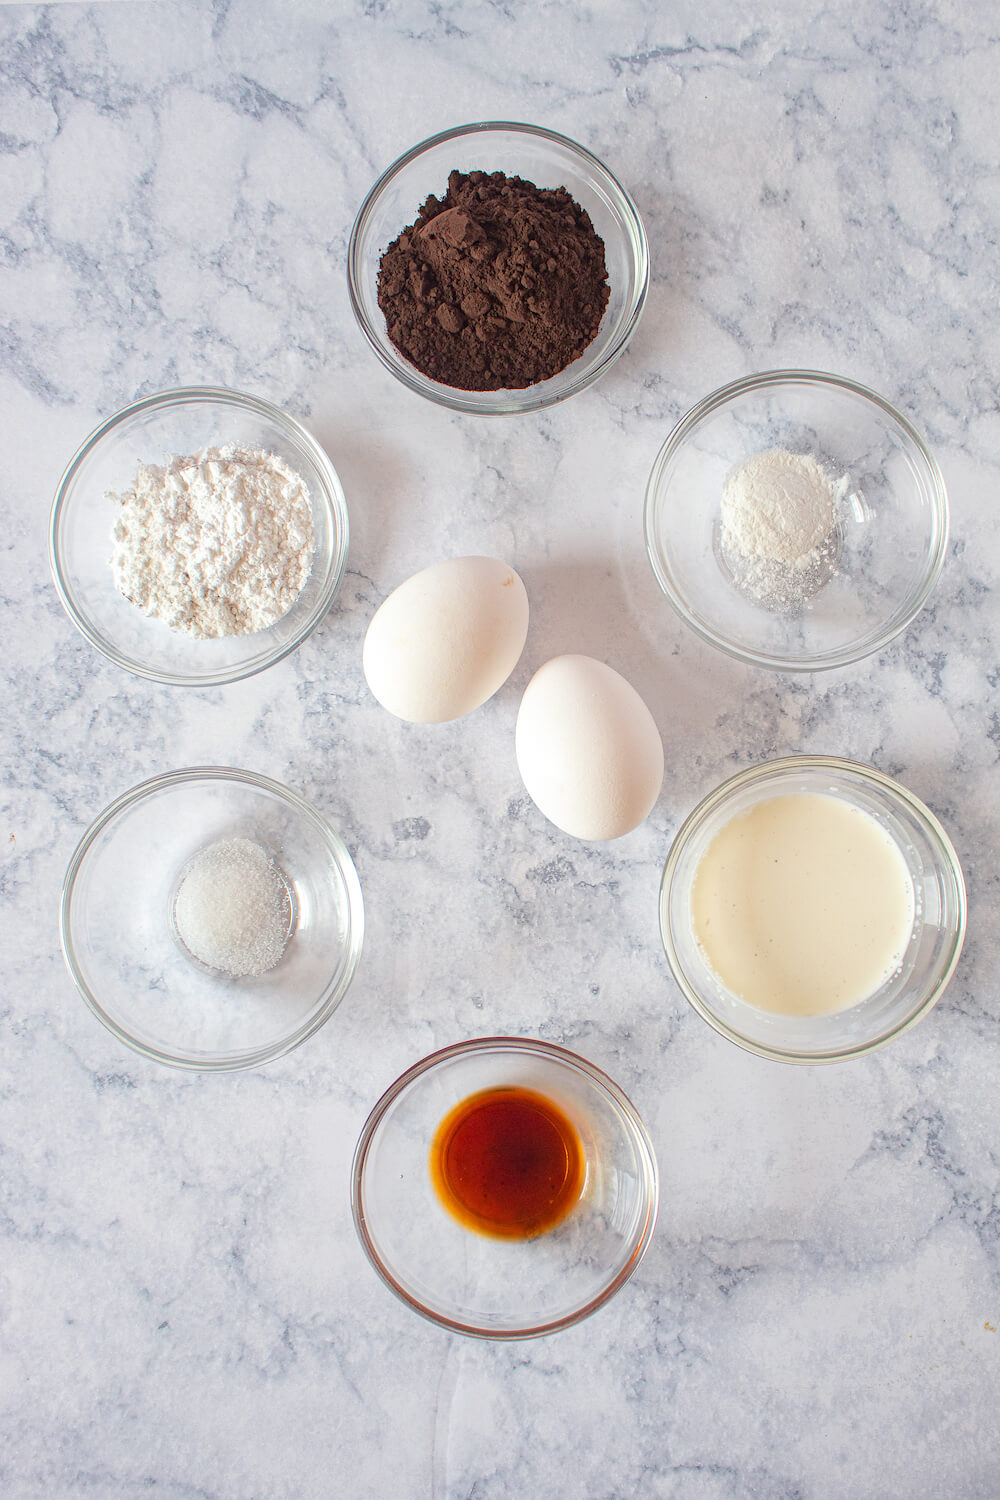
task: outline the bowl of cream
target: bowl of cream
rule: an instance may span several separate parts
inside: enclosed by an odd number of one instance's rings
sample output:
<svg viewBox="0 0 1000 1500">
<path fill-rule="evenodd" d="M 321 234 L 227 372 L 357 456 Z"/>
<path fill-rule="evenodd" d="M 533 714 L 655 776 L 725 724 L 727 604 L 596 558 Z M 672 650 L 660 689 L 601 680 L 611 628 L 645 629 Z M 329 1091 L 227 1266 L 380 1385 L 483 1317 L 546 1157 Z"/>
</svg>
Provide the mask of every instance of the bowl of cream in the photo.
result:
<svg viewBox="0 0 1000 1500">
<path fill-rule="evenodd" d="M 907 789 L 873 768 L 832 757 L 802 755 L 762 763 L 727 780 L 698 805 L 679 830 L 666 861 L 660 890 L 660 924 L 666 955 L 677 982 L 694 1008 L 721 1034 L 756 1054 L 788 1062 L 827 1062 L 862 1055 L 900 1035 L 931 1010 L 951 978 L 963 947 L 966 922 L 965 882 L 955 849 L 934 814 Z"/>
</svg>

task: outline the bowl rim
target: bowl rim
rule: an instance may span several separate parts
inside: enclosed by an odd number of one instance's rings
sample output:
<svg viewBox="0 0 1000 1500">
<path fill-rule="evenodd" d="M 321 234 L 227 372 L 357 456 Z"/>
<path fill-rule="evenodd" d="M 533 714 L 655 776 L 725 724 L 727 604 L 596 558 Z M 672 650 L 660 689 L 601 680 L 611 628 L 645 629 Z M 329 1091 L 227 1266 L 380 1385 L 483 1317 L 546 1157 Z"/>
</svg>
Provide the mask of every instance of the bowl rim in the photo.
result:
<svg viewBox="0 0 1000 1500">
<path fill-rule="evenodd" d="M 541 410 L 567 399 L 599 379 L 623 352 L 634 333 L 645 304 L 650 276 L 648 239 L 636 204 L 617 177 L 593 152 L 569 137 L 542 126 L 507 120 L 472 121 L 434 134 L 403 153 L 381 173 L 361 203 L 349 236 L 347 255 L 348 292 L 353 312 L 364 337 L 384 367 L 410 390 L 448 409 L 477 416 L 511 416 Z M 636 285 L 630 313 L 617 339 L 591 369 L 573 379 L 561 390 L 532 395 L 539 388 L 530 386 L 521 391 L 465 392 L 430 379 L 407 362 L 401 367 L 387 354 L 368 317 L 359 290 L 362 278 L 359 261 L 361 236 L 384 189 L 407 166 L 430 149 L 459 138 L 500 131 L 518 133 L 550 142 L 568 150 L 609 188 L 630 227 Z M 504 404 L 484 405 L 483 397 L 506 397 Z M 563 371 L 550 378 L 557 381 Z"/>
<path fill-rule="evenodd" d="M 529 1036 L 492 1035 L 472 1038 L 437 1049 L 406 1069 L 380 1097 L 368 1115 L 356 1145 L 351 1170 L 351 1208 L 357 1235 L 366 1257 L 385 1285 L 409 1308 L 434 1323 L 453 1332 L 490 1341 L 512 1341 L 544 1336 L 581 1322 L 614 1296 L 634 1273 L 646 1253 L 655 1228 L 659 1199 L 659 1174 L 656 1154 L 649 1132 L 634 1105 L 619 1085 L 594 1063 L 565 1047 Z M 362 1183 L 373 1139 L 391 1104 L 423 1074 L 464 1053 L 519 1052 L 541 1056 L 574 1069 L 607 1094 L 624 1118 L 644 1168 L 645 1193 L 645 1216 L 640 1233 L 626 1263 L 603 1290 L 574 1311 L 555 1319 L 502 1330 L 490 1329 L 450 1317 L 425 1305 L 398 1282 L 379 1254 L 369 1233 Z"/>
<path fill-rule="evenodd" d="M 240 768 L 207 765 L 183 768 L 151 777 L 116 797 L 88 827 L 72 854 L 63 881 L 60 905 L 60 940 L 66 966 L 81 996 L 95 1017 L 120 1041 L 145 1058 L 190 1072 L 211 1073 L 250 1069 L 272 1061 L 293 1050 L 322 1027 L 342 1001 L 353 979 L 362 954 L 365 924 L 363 895 L 357 871 L 347 846 L 325 818 L 300 795 L 270 777 Z M 347 963 L 338 983 L 329 985 L 313 1013 L 288 1036 L 275 1043 L 250 1050 L 221 1053 L 209 1060 L 148 1044 L 131 1034 L 100 1002 L 83 973 L 72 936 L 73 900 L 77 878 L 87 855 L 101 834 L 118 819 L 120 813 L 163 789 L 203 780 L 236 782 L 273 795 L 304 817 L 322 836 L 330 848 L 345 891 L 348 918 Z"/>
<path fill-rule="evenodd" d="M 55 492 L 48 524 L 48 552 L 51 575 L 61 602 L 74 627 L 107 659 L 135 676 L 172 686 L 201 688 L 221 686 L 244 680 L 276 664 L 297 649 L 316 628 L 337 596 L 346 567 L 349 548 L 349 517 L 343 487 L 335 467 L 322 445 L 295 417 L 264 398 L 222 386 L 180 386 L 139 398 L 107 417 L 83 440 L 64 470 Z M 287 641 L 247 663 L 195 677 L 154 668 L 121 651 L 98 631 L 79 606 L 67 576 L 61 539 L 63 523 L 78 472 L 91 453 L 118 428 L 143 412 L 190 404 L 203 405 L 213 403 L 245 410 L 282 428 L 295 445 L 306 451 L 321 477 L 320 495 L 314 496 L 315 486 L 309 486 L 310 495 L 326 509 L 333 537 L 340 542 L 332 548 L 326 578 L 316 604 Z"/>
<path fill-rule="evenodd" d="M 947 553 L 950 524 L 947 490 L 938 462 L 909 418 L 882 395 L 851 378 L 819 370 L 784 368 L 755 373 L 722 385 L 691 407 L 675 424 L 658 451 L 646 485 L 643 520 L 645 547 L 656 581 L 667 600 L 688 627 L 704 642 L 747 664 L 782 672 L 811 672 L 847 666 L 882 649 L 912 624 L 936 585 Z M 878 407 L 912 442 L 926 470 L 932 504 L 935 533 L 930 561 L 922 583 L 906 610 L 896 615 L 873 636 L 829 652 L 819 653 L 807 658 L 792 658 L 741 646 L 710 627 L 691 612 L 665 564 L 654 539 L 658 492 L 665 470 L 689 435 L 705 418 L 738 397 L 757 390 L 795 384 L 833 388 L 858 397 Z"/>
<path fill-rule="evenodd" d="M 661 940 L 671 973 L 690 1005 L 717 1033 L 744 1050 L 772 1061 L 809 1066 L 845 1061 L 874 1052 L 911 1029 L 935 1006 L 952 978 L 963 950 L 967 925 L 967 895 L 964 874 L 951 838 L 933 812 L 904 785 L 873 767 L 841 757 L 811 754 L 799 754 L 774 758 L 743 769 L 723 781 L 702 798 L 682 822 L 671 844 L 660 880 L 658 907 Z M 691 837 L 714 810 L 731 799 L 738 790 L 777 773 L 816 769 L 851 776 L 870 783 L 902 802 L 922 823 L 940 849 L 955 899 L 957 922 L 948 963 L 939 979 L 910 1014 L 883 1034 L 855 1046 L 810 1053 L 768 1046 L 740 1033 L 717 1016 L 690 981 L 674 945 L 668 914 L 672 881 L 681 856 Z"/>
</svg>

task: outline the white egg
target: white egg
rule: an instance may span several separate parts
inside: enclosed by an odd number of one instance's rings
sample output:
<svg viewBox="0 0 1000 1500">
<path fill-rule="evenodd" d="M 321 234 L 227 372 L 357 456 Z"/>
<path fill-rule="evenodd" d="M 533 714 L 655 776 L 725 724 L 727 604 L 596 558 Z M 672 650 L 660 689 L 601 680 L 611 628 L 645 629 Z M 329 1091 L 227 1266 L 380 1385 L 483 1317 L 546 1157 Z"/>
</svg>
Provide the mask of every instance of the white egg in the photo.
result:
<svg viewBox="0 0 1000 1500">
<path fill-rule="evenodd" d="M 457 719 L 481 705 L 502 686 L 519 660 L 527 635 L 529 607 L 523 581 L 509 565 L 487 557 L 462 557 L 435 564 L 410 577 L 384 600 L 369 624 L 363 648 L 363 671 L 373 695 L 391 713 L 409 722 L 436 723 Z"/>
<path fill-rule="evenodd" d="M 637 691 L 607 664 L 582 655 L 565 655 L 552 659 L 537 671 L 526 688 L 518 713 L 515 742 L 516 758 L 525 787 L 542 813 L 561 830 L 583 840 L 607 840 L 622 836 L 638 826 L 653 808 L 662 786 L 664 763 L 662 742 L 653 717 Z"/>
</svg>

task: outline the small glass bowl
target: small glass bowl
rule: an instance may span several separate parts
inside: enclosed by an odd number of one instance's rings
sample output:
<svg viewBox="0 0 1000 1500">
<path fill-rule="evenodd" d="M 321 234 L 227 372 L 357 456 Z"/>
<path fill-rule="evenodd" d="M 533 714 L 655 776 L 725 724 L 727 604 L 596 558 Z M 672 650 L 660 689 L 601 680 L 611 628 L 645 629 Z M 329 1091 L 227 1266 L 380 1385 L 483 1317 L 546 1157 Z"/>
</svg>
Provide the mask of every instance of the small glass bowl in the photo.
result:
<svg viewBox="0 0 1000 1500">
<path fill-rule="evenodd" d="M 66 611 L 80 632 L 111 661 L 138 676 L 172 685 L 206 687 L 235 682 L 264 670 L 295 650 L 315 628 L 336 596 L 348 556 L 348 512 L 339 478 L 322 447 L 294 418 L 260 398 L 224 389 L 191 387 L 168 391 L 139 400 L 108 419 L 87 438 L 66 469 L 56 493 L 50 520 L 49 551 L 54 582 Z M 195 454 L 205 447 L 232 443 L 272 453 L 284 459 L 306 482 L 316 538 L 311 573 L 289 612 L 267 629 L 248 635 L 203 640 L 190 637 L 143 613 L 116 590 L 110 565 L 115 508 L 106 496 L 132 487 L 141 464 L 164 464 L 171 456 Z"/>
<path fill-rule="evenodd" d="M 67 966 L 88 1007 L 116 1037 L 147 1058 L 189 1070 L 224 1071 L 258 1066 L 289 1052 L 321 1027 L 344 998 L 361 954 L 364 925 L 362 894 L 352 859 L 340 838 L 308 803 L 280 784 L 249 771 L 210 767 L 178 770 L 147 781 L 114 800 L 85 834 L 69 863 L 62 894 L 61 939 Z M 293 928 L 279 964 L 260 976 L 235 978 L 202 965 L 185 949 L 173 923 L 174 904 L 181 878 L 192 856 L 219 840 L 235 838 L 253 839 L 269 852 L 288 886 Z"/>
<path fill-rule="evenodd" d="M 934 815 L 907 789 L 875 769 L 833 757 L 801 755 L 772 760 L 738 773 L 710 793 L 692 812 L 676 834 L 662 875 L 659 906 L 661 935 L 672 973 L 692 1006 L 719 1033 L 749 1051 L 776 1060 L 799 1063 L 831 1062 L 861 1056 L 900 1036 L 928 1013 L 946 988 L 960 957 L 966 929 L 966 891 L 962 872 L 954 846 Z M 892 838 L 904 860 L 913 886 L 915 911 L 910 939 L 899 968 L 875 993 L 848 1009 L 820 1015 L 795 1016 L 766 1011 L 745 1002 L 724 986 L 710 967 L 692 932 L 691 895 L 696 872 L 712 840 L 730 821 L 758 803 L 781 795 L 822 794 L 836 797 L 872 816 Z"/>
<path fill-rule="evenodd" d="M 884 398 L 848 379 L 814 371 L 778 370 L 740 379 L 708 396 L 681 418 L 661 448 L 648 481 L 645 505 L 645 544 L 658 583 L 678 614 L 701 638 L 742 661 L 783 671 L 812 671 L 846 665 L 880 649 L 908 626 L 930 596 L 944 562 L 949 524 L 946 491 L 938 465 L 911 423 Z M 777 613 L 751 600 L 738 590 L 720 554 L 720 502 L 724 481 L 736 464 L 775 446 L 813 456 L 826 470 L 838 490 L 838 550 L 833 575 L 797 613 Z"/>
<path fill-rule="evenodd" d="M 537 410 L 566 399 L 595 381 L 621 354 L 637 325 L 648 287 L 648 251 L 644 229 L 633 201 L 607 168 L 586 149 L 560 134 L 532 125 L 500 121 L 469 124 L 434 135 L 402 156 L 383 173 L 364 200 L 352 230 L 348 251 L 348 277 L 351 302 L 363 333 L 382 363 L 411 390 L 455 411 L 507 415 Z M 384 318 L 377 301 L 377 279 L 381 254 L 414 219 L 429 194 L 443 195 L 452 171 L 505 171 L 545 189 L 563 187 L 588 214 L 604 243 L 610 294 L 598 335 L 584 353 L 557 375 L 521 390 L 463 391 L 431 379 L 406 360 L 389 339 Z"/>
<path fill-rule="evenodd" d="M 363 1129 L 354 1156 L 352 1206 L 358 1235 L 369 1260 L 390 1289 L 415 1311 L 454 1332 L 491 1339 L 522 1339 L 557 1331 L 587 1317 L 614 1295 L 635 1271 L 649 1243 L 657 1216 L 658 1174 L 652 1145 L 640 1118 L 620 1088 L 590 1062 L 556 1045 L 522 1038 L 494 1037 L 461 1042 L 426 1057 L 403 1074 L 375 1105 Z M 493 1239 L 462 1227 L 441 1205 L 430 1178 L 429 1154 L 438 1125 L 456 1104 L 479 1091 L 508 1086 L 529 1088 L 551 1099 L 577 1128 L 586 1156 L 586 1178 L 579 1202 L 557 1227 L 532 1239 Z"/>
</svg>

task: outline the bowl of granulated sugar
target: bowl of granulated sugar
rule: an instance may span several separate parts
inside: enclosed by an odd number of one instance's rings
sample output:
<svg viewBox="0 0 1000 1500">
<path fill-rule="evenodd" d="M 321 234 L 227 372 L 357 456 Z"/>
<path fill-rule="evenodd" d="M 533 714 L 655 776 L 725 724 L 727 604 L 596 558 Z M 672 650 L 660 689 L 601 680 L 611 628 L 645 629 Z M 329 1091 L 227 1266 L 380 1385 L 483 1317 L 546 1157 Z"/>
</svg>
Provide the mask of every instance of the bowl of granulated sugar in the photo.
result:
<svg viewBox="0 0 1000 1500">
<path fill-rule="evenodd" d="M 141 399 L 108 419 L 85 441 L 68 466 L 57 489 L 50 522 L 50 560 L 57 591 L 73 623 L 94 646 L 116 664 L 140 676 L 174 685 L 211 686 L 233 682 L 265 669 L 295 650 L 317 625 L 337 594 L 348 555 L 348 515 L 339 476 L 321 446 L 294 417 L 258 397 L 218 388 L 182 388 Z"/>
<path fill-rule="evenodd" d="M 931 593 L 943 565 L 948 535 L 948 501 L 939 466 L 910 420 L 883 397 L 849 379 L 816 371 L 780 370 L 740 379 L 703 399 L 678 422 L 658 453 L 646 490 L 645 545 L 658 583 L 678 614 L 700 637 L 742 661 L 783 671 L 811 671 L 845 665 L 878 650 L 909 626 Z"/>
<path fill-rule="evenodd" d="M 225 767 L 199 767 L 168 772 L 125 792 L 95 818 L 71 858 L 63 887 L 60 936 L 69 972 L 91 1011 L 118 1039 L 152 1060 L 191 1070 L 220 1071 L 254 1067 L 283 1055 L 311 1036 L 328 1020 L 347 992 L 360 957 L 364 924 L 362 893 L 347 846 L 321 813 L 289 788 L 253 772 Z"/>
</svg>

